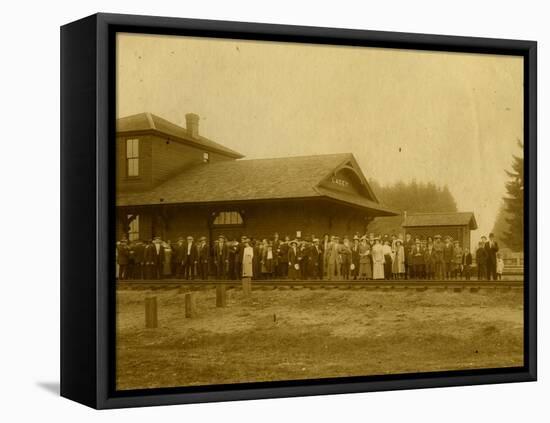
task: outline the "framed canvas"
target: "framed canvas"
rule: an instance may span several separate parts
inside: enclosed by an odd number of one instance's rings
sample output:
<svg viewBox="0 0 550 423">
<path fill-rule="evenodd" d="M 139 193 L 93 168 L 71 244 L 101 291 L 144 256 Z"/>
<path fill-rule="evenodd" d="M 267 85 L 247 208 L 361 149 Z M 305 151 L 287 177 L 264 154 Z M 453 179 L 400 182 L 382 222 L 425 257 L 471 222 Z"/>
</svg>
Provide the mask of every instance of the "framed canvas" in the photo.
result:
<svg viewBox="0 0 550 423">
<path fill-rule="evenodd" d="M 536 381 L 536 42 L 525 41 L 108 14 L 96 14 L 61 27 L 61 395 L 95 408 L 108 408 L 528 381 Z"/>
</svg>

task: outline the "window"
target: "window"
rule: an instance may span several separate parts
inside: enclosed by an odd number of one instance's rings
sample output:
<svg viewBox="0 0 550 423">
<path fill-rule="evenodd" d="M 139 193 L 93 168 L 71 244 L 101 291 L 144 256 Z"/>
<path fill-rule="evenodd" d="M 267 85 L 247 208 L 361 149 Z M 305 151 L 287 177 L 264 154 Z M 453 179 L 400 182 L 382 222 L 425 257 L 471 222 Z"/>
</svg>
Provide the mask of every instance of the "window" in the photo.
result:
<svg viewBox="0 0 550 423">
<path fill-rule="evenodd" d="M 242 225 L 243 221 L 242 217 L 240 213 L 235 211 L 225 211 L 217 214 L 214 220 L 213 225 Z"/>
<path fill-rule="evenodd" d="M 209 153 L 208 152 L 204 152 L 203 155 L 203 162 L 205 163 L 209 163 L 210 159 L 209 157 Z"/>
<path fill-rule="evenodd" d="M 133 241 L 139 239 L 139 215 L 127 215 L 128 223 L 128 239 L 129 241 Z"/>
<path fill-rule="evenodd" d="M 127 176 L 131 177 L 139 176 L 139 139 L 126 139 L 126 156 L 127 172 Z"/>
</svg>

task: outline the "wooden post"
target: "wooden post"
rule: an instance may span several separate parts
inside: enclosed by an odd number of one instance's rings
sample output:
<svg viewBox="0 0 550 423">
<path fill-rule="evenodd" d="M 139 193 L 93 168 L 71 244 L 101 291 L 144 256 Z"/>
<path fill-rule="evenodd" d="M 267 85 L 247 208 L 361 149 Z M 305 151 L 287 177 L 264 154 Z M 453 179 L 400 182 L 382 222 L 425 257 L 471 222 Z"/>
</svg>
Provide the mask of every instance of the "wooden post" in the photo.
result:
<svg viewBox="0 0 550 423">
<path fill-rule="evenodd" d="M 226 307 L 227 303 L 226 285 L 222 283 L 221 283 L 216 286 L 216 307 Z"/>
<path fill-rule="evenodd" d="M 251 278 L 249 277 L 243 277 L 242 280 L 242 287 L 245 298 L 250 298 L 251 296 L 251 292 L 252 288 L 251 283 Z"/>
<path fill-rule="evenodd" d="M 185 301 L 185 317 L 188 318 L 192 318 L 196 316 L 196 308 L 195 293 L 193 292 L 189 292 L 184 295 Z"/>
<path fill-rule="evenodd" d="M 145 300 L 145 324 L 146 328 L 158 328 L 157 302 L 157 297 L 146 297 Z"/>
</svg>

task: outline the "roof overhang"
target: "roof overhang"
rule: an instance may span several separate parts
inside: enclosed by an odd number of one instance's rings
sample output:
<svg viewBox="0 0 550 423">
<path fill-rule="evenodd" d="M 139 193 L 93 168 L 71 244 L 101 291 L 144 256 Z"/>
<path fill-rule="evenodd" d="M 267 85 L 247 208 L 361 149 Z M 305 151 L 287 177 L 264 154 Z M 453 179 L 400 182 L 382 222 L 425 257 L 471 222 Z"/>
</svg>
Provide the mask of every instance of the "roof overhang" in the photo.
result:
<svg viewBox="0 0 550 423">
<path fill-rule="evenodd" d="M 250 204 L 298 202 L 327 200 L 342 205 L 363 211 L 367 214 L 374 217 L 391 216 L 400 214 L 379 204 L 365 200 L 365 202 L 351 201 L 339 195 L 333 195 L 329 192 L 324 195 L 296 198 L 272 198 L 237 200 L 211 201 L 205 202 L 186 202 L 172 203 L 159 201 L 159 202 L 144 204 L 130 204 L 118 201 L 116 207 L 133 208 L 149 208 L 161 206 L 174 207 L 236 207 Z"/>
</svg>

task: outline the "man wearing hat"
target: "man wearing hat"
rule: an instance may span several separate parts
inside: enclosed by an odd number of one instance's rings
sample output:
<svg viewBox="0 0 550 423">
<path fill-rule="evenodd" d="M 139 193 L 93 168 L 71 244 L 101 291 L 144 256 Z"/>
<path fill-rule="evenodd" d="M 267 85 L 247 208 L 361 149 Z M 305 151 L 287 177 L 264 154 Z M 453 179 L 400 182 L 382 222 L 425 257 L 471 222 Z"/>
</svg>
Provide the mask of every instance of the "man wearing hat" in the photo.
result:
<svg viewBox="0 0 550 423">
<path fill-rule="evenodd" d="M 317 238 L 313 238 L 312 244 L 309 250 L 309 261 L 310 273 L 308 276 L 314 279 L 321 279 L 323 272 L 323 254 L 322 250 L 320 246 L 320 240 Z"/>
<path fill-rule="evenodd" d="M 203 236 L 199 238 L 199 242 L 197 246 L 197 272 L 199 279 L 203 280 L 207 280 L 209 275 L 209 254 L 206 237 Z"/>
<path fill-rule="evenodd" d="M 218 239 L 214 247 L 213 255 L 214 259 L 214 263 L 216 271 L 216 275 L 217 279 L 221 280 L 226 279 L 227 272 L 228 266 L 228 249 L 224 235 L 219 235 Z"/>
<path fill-rule="evenodd" d="M 133 248 L 134 252 L 134 258 L 135 266 L 133 278 L 138 279 L 143 279 L 144 275 L 145 257 L 145 246 L 142 240 L 137 239 Z"/>
<path fill-rule="evenodd" d="M 435 270 L 435 254 L 433 240 L 429 236 L 428 238 L 426 247 L 424 251 L 424 259 L 425 277 L 430 280 L 434 278 Z"/>
<path fill-rule="evenodd" d="M 288 256 L 290 245 L 290 237 L 287 235 L 285 235 L 284 242 L 279 243 L 278 254 L 278 260 L 279 266 L 278 277 L 285 279 L 288 277 L 288 273 L 289 269 L 288 264 Z"/>
<path fill-rule="evenodd" d="M 187 236 L 186 242 L 183 246 L 182 260 L 181 264 L 184 270 L 184 278 L 189 280 L 190 279 L 194 279 L 195 275 L 195 266 L 197 262 L 197 250 L 196 245 L 192 236 Z"/>
<path fill-rule="evenodd" d="M 243 263 L 244 249 L 246 246 L 251 248 L 250 241 L 246 235 L 242 235 L 239 243 L 236 248 L 235 257 L 235 274 L 238 279 L 242 278 L 243 272 Z"/>
<path fill-rule="evenodd" d="M 497 280 L 497 271 L 496 273 L 497 258 L 496 256 L 499 249 L 498 243 L 496 241 L 493 233 L 489 233 L 489 242 L 486 242 L 485 246 L 487 253 L 487 279 Z"/>
<path fill-rule="evenodd" d="M 172 253 L 172 259 L 174 263 L 175 267 L 173 273 L 176 278 L 182 278 L 184 273 L 183 262 L 185 250 L 184 247 L 185 241 L 184 243 L 184 238 L 180 236 L 175 244 L 172 245 L 173 252 Z"/>
<path fill-rule="evenodd" d="M 405 278 L 407 279 L 411 276 L 412 268 L 412 264 L 411 253 L 413 248 L 415 244 L 410 233 L 407 232 L 405 235 L 405 241 L 403 242 L 403 246 L 405 253 Z"/>
<path fill-rule="evenodd" d="M 441 280 L 444 278 L 444 272 L 445 262 L 443 258 L 443 251 L 444 245 L 441 239 L 441 235 L 434 235 L 434 265 L 435 275 L 436 279 Z"/>
<path fill-rule="evenodd" d="M 454 256 L 454 248 L 451 237 L 447 235 L 445 238 L 445 243 L 443 249 L 444 271 L 444 279 L 451 279 L 452 275 L 452 263 Z"/>
<path fill-rule="evenodd" d="M 487 258 L 488 254 L 483 241 L 479 241 L 477 250 L 476 251 L 477 278 L 478 280 L 482 280 L 487 278 Z"/>
<path fill-rule="evenodd" d="M 463 251 L 458 240 L 454 240 L 454 255 L 452 261 L 452 277 L 455 279 L 459 279 L 462 275 L 462 267 L 463 255 Z"/>
<path fill-rule="evenodd" d="M 119 267 L 119 280 L 123 280 L 127 279 L 127 271 L 129 260 L 129 249 L 127 241 L 124 237 L 117 245 L 117 260 Z"/>
<path fill-rule="evenodd" d="M 152 279 L 162 279 L 163 275 L 163 269 L 165 257 L 165 250 L 161 239 L 159 236 L 155 236 L 153 240 L 154 249 L 153 254 L 154 252 L 153 259 L 153 269 L 152 267 L 153 272 Z"/>
<path fill-rule="evenodd" d="M 300 272 L 300 252 L 298 248 L 298 241 L 295 239 L 289 242 L 288 259 L 288 278 L 292 280 L 298 279 Z"/>
</svg>

